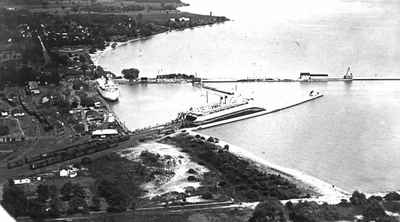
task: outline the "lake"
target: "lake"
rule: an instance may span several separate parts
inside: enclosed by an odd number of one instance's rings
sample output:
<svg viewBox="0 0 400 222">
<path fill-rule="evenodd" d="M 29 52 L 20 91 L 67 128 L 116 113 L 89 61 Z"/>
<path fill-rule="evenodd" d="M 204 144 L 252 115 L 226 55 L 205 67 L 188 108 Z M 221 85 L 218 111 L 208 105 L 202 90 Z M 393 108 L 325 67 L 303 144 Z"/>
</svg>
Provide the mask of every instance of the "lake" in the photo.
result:
<svg viewBox="0 0 400 222">
<path fill-rule="evenodd" d="M 190 0 L 191 6 L 184 9 L 193 12 L 211 13 L 230 17 L 232 21 L 221 24 L 157 35 L 149 39 L 130 43 L 107 52 L 98 58 L 98 63 L 107 69 L 119 74 L 123 68 L 137 67 L 141 70 L 141 76 L 151 76 L 168 73 L 187 73 L 209 78 L 235 78 L 262 77 L 297 78 L 299 72 L 326 73 L 333 77 L 341 77 L 350 65 L 355 76 L 400 77 L 400 48 L 397 43 L 400 38 L 400 2 L 395 1 L 309 0 L 301 1 L 283 0 L 271 5 L 261 0 L 252 0 L 244 2 L 235 2 L 224 0 Z M 400 117 L 400 82 L 381 81 L 377 82 L 282 83 L 210 84 L 219 88 L 236 89 L 243 95 L 253 97 L 259 102 L 266 106 L 294 99 L 315 89 L 326 95 L 321 99 L 277 113 L 216 127 L 201 131 L 243 147 L 257 155 L 262 156 L 274 163 L 303 171 L 349 191 L 357 189 L 368 192 L 400 190 Z M 176 117 L 177 113 L 205 102 L 205 91 L 187 84 L 177 85 L 150 85 L 121 86 L 121 97 L 119 102 L 111 105 L 128 127 L 133 129 L 168 121 Z"/>
</svg>

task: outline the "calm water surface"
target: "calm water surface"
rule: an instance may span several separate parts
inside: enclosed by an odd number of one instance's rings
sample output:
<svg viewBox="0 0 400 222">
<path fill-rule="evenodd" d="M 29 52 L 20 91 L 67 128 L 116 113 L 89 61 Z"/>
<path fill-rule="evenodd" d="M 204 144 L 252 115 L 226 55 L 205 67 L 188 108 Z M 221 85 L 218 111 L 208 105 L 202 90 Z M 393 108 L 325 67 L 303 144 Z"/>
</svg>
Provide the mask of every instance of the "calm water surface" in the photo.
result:
<svg viewBox="0 0 400 222">
<path fill-rule="evenodd" d="M 255 91 L 254 95 L 259 100 L 264 100 L 266 94 L 270 99 L 264 101 L 268 108 L 268 103 L 276 103 L 294 96 L 314 89 L 322 92 L 326 95 L 318 100 L 290 109 L 269 115 L 242 121 L 204 130 L 203 133 L 217 136 L 245 148 L 254 153 L 262 156 L 276 164 L 300 170 L 350 191 L 356 189 L 371 192 L 394 190 L 400 189 L 400 119 L 398 115 L 400 111 L 400 82 L 355 82 L 348 84 L 341 82 L 331 82 L 316 84 L 282 83 L 247 84 L 239 84 L 238 88 L 242 91 Z"/>
<path fill-rule="evenodd" d="M 215 15 L 225 15 L 233 21 L 222 24 L 157 35 L 150 39 L 132 43 L 108 52 L 98 60 L 105 68 L 119 74 L 123 68 L 135 67 L 140 68 L 142 76 L 154 76 L 159 73 L 182 73 L 197 74 L 203 77 L 223 78 L 270 77 L 287 77 L 296 78 L 301 70 L 316 73 L 328 73 L 332 76 L 342 76 L 350 64 L 354 73 L 359 76 L 400 76 L 400 48 L 397 43 L 400 38 L 400 2 L 391 0 L 301 0 L 286 0 L 274 1 L 256 0 L 242 1 L 220 0 L 187 0 L 192 6 L 181 9 L 193 12 L 208 13 L 212 10 Z"/>
<path fill-rule="evenodd" d="M 227 23 L 158 35 L 150 39 L 128 44 L 109 51 L 99 58 L 99 64 L 118 74 L 123 68 L 134 67 L 140 68 L 142 76 L 153 76 L 157 74 L 177 72 L 196 74 L 211 78 L 285 77 L 296 78 L 300 70 L 318 73 L 328 73 L 332 76 L 342 76 L 349 64 L 356 76 L 400 76 L 400 49 L 397 45 L 400 38 L 400 1 L 308 0 L 300 1 L 282 0 L 272 5 L 262 0 L 237 1 L 219 0 L 190 0 L 191 6 L 185 10 L 229 16 L 233 21 Z M 295 83 L 268 83 L 236 84 L 217 84 L 221 88 L 232 89 L 236 87 L 241 94 L 254 97 L 256 101 L 266 106 L 296 99 L 313 89 L 326 94 L 323 98 L 291 109 L 265 116 L 208 129 L 202 132 L 214 135 L 238 145 L 277 164 L 303 171 L 350 191 L 356 189 L 372 192 L 400 189 L 400 82 L 354 82 L 350 84 L 339 82 L 305 84 Z M 173 119 L 177 113 L 205 102 L 205 92 L 188 85 L 141 85 L 137 86 L 121 86 L 121 97 L 119 102 L 112 105 L 118 115 L 132 129 L 139 128 Z"/>
</svg>

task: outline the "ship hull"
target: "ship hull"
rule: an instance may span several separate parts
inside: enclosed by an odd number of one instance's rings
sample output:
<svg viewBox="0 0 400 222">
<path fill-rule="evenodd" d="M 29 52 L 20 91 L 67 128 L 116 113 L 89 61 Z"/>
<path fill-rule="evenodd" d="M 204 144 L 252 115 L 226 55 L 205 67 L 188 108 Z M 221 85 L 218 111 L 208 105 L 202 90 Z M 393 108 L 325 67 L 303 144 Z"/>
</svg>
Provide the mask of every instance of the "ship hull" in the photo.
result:
<svg viewBox="0 0 400 222">
<path fill-rule="evenodd" d="M 264 108 L 254 107 L 250 107 L 252 108 L 248 108 L 221 115 L 213 117 L 207 118 L 202 119 L 204 120 L 198 120 L 193 122 L 193 125 L 198 126 L 212 123 L 230 119 L 238 117 L 265 111 L 265 109 Z"/>
<path fill-rule="evenodd" d="M 114 101 L 118 101 L 119 97 L 119 92 L 118 90 L 111 92 L 103 90 L 98 87 L 97 89 L 100 95 L 105 99 L 109 101 L 116 102 Z"/>
</svg>

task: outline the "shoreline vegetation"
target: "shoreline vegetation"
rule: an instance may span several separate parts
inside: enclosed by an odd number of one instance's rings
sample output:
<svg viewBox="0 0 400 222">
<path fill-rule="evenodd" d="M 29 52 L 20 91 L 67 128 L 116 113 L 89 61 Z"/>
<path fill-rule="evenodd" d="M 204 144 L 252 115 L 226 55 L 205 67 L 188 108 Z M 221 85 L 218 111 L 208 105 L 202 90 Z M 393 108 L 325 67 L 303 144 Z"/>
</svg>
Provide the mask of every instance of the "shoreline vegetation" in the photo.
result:
<svg viewBox="0 0 400 222">
<path fill-rule="evenodd" d="M 159 142 L 176 146 L 186 153 L 196 162 L 211 170 L 205 173 L 201 180 L 201 186 L 195 193 L 199 195 L 214 198 L 224 195 L 240 202 L 253 202 L 257 203 L 249 222 L 264 221 L 260 219 L 267 217 L 274 219 L 269 221 L 300 221 L 308 222 L 345 220 L 346 221 L 385 221 L 392 222 L 397 221 L 400 210 L 400 194 L 396 192 L 390 192 L 383 195 L 366 195 L 356 190 L 351 194 L 318 179 L 295 170 L 289 169 L 272 164 L 251 154 L 246 150 L 220 140 L 216 138 L 192 131 L 184 131 L 164 138 Z"/>
<path fill-rule="evenodd" d="M 182 133 L 162 139 L 160 142 L 172 145 L 181 148 L 183 152 L 188 153 L 192 160 L 211 170 L 203 175 L 202 182 L 202 187 L 197 191 L 199 195 L 207 195 L 211 196 L 224 195 L 238 201 L 245 202 L 252 202 L 273 197 L 282 200 L 294 199 L 310 197 L 316 194 L 313 190 L 305 188 L 305 185 L 301 187 L 290 181 L 288 175 L 269 169 L 262 168 L 253 161 L 239 156 L 230 151 L 230 145 L 221 146 L 215 142 L 216 139 L 212 137 L 205 137 L 200 134 L 192 135 L 189 133 Z"/>
<path fill-rule="evenodd" d="M 338 203 L 343 199 L 349 198 L 350 194 L 346 191 L 332 185 L 319 179 L 296 170 L 280 166 L 272 163 L 251 153 L 244 148 L 236 146 L 227 142 L 218 139 L 217 145 L 221 147 L 227 146 L 230 147 L 230 152 L 240 158 L 243 158 L 250 163 L 255 166 L 261 171 L 273 173 L 280 175 L 292 183 L 296 185 L 307 194 L 307 198 L 310 200 L 316 201 L 320 203 L 324 202 L 333 204 Z M 204 138 L 210 138 L 210 136 L 194 131 L 188 131 L 190 135 L 194 136 L 198 135 Z"/>
</svg>

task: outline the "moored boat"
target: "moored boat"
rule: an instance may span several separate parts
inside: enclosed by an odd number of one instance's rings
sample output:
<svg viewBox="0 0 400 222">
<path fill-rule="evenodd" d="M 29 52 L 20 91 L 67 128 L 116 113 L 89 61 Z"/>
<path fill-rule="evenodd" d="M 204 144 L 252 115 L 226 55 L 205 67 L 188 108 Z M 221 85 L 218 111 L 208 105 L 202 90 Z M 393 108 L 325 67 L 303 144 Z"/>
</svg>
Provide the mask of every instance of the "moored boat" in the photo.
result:
<svg viewBox="0 0 400 222">
<path fill-rule="evenodd" d="M 97 89 L 100 95 L 107 100 L 112 101 L 117 101 L 119 97 L 119 89 L 117 85 L 108 77 L 102 77 L 96 80 L 98 84 Z"/>
<path fill-rule="evenodd" d="M 186 112 L 184 117 L 186 121 L 189 121 L 193 125 L 197 126 L 215 122 L 225 120 L 255 113 L 265 111 L 265 108 L 259 107 L 255 105 L 251 99 L 245 99 L 231 98 L 229 102 L 223 102 L 216 104 L 209 105 L 196 108 L 192 108 L 187 112 Z"/>
</svg>

